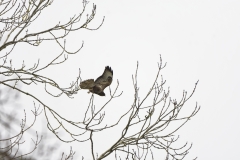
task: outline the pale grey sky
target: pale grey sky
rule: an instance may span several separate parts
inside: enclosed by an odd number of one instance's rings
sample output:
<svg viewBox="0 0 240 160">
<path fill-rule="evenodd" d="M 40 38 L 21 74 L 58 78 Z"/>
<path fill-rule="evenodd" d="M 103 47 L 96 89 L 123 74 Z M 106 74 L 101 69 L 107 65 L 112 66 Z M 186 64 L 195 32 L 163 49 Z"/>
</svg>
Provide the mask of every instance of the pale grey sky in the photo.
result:
<svg viewBox="0 0 240 160">
<path fill-rule="evenodd" d="M 240 78 L 239 74 L 240 64 L 240 1 L 234 0 L 153 0 L 146 1 L 142 0 L 124 0 L 120 1 L 106 0 L 92 0 L 97 6 L 97 12 L 92 27 L 97 26 L 105 15 L 104 25 L 97 31 L 82 30 L 71 34 L 67 43 L 67 47 L 76 50 L 84 40 L 84 48 L 76 55 L 70 55 L 68 61 L 59 68 L 51 67 L 53 72 L 45 73 L 59 77 L 60 83 L 68 85 L 77 76 L 78 68 L 81 68 L 83 79 L 96 78 L 103 72 L 104 67 L 108 65 L 112 67 L 114 72 L 114 81 L 112 86 L 116 86 L 116 80 L 120 80 L 120 88 L 125 94 L 110 107 L 116 107 L 111 110 L 111 117 L 114 121 L 115 114 L 121 111 L 121 107 L 130 107 L 133 90 L 131 76 L 135 71 L 137 60 L 139 64 L 139 84 L 142 90 L 148 90 L 151 84 L 148 79 L 152 82 L 156 72 L 160 53 L 164 62 L 167 62 L 167 66 L 162 73 L 163 77 L 167 80 L 166 87 L 170 86 L 172 97 L 180 98 L 183 90 L 192 91 L 195 83 L 199 79 L 197 90 L 186 107 L 194 107 L 196 100 L 201 107 L 200 112 L 178 132 L 182 141 L 193 143 L 193 147 L 186 159 L 191 159 L 197 156 L 199 159 L 208 160 L 216 159 L 221 160 L 233 160 L 239 158 L 238 153 L 240 141 L 240 110 L 239 106 L 240 102 Z M 59 21 L 64 22 L 74 13 L 81 10 L 81 2 L 76 1 L 55 1 L 39 19 L 42 24 L 34 29 L 53 24 Z M 54 101 L 49 101 L 49 105 L 54 106 L 57 111 L 67 117 L 77 119 L 79 108 L 88 103 L 84 100 L 90 96 L 84 91 L 80 91 L 72 101 L 65 98 Z M 38 50 L 45 58 L 54 57 L 56 50 L 60 51 L 57 46 L 45 44 Z M 20 57 L 27 59 L 33 63 L 37 58 L 35 54 Z M 101 104 L 108 98 L 101 100 L 96 97 Z M 54 22 L 53 16 L 61 17 Z M 31 53 L 31 48 L 26 51 Z M 87 7 L 91 10 L 91 4 Z"/>
</svg>

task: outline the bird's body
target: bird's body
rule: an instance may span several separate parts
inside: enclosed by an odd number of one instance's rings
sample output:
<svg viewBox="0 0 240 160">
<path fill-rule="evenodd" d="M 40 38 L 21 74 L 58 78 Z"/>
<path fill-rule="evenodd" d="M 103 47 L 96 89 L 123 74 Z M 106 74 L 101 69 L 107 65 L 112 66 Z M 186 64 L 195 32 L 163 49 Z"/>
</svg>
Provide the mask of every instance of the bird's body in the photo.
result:
<svg viewBox="0 0 240 160">
<path fill-rule="evenodd" d="M 109 86 L 112 82 L 113 76 L 113 72 L 111 68 L 112 67 L 106 66 L 104 71 L 103 74 L 94 81 L 94 79 L 89 79 L 81 82 L 80 84 L 80 88 L 83 89 L 89 89 L 89 93 L 90 92 L 97 94 L 101 96 L 105 96 L 105 93 L 103 92 L 105 88 Z"/>
</svg>

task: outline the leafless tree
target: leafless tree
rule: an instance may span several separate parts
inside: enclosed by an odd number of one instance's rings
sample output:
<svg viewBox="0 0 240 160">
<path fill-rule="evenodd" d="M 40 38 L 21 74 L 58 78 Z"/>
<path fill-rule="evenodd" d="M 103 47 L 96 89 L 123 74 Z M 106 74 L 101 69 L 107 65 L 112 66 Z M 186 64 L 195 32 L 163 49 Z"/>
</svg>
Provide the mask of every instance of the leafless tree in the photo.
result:
<svg viewBox="0 0 240 160">
<path fill-rule="evenodd" d="M 16 159 L 33 160 L 37 159 L 36 157 L 43 157 L 47 158 L 52 157 L 53 151 L 57 149 L 57 145 L 48 146 L 45 139 L 47 135 L 43 133 L 39 133 L 32 128 L 42 111 L 39 106 L 37 108 L 35 104 L 33 110 L 31 110 L 33 116 L 29 116 L 25 110 L 26 109 L 22 110 L 21 104 L 16 103 L 19 99 L 19 93 L 15 91 L 10 88 L 7 88 L 1 85 L 0 90 L 0 160 L 11 160 Z M 70 153 L 68 154 L 62 153 L 62 155 L 59 154 L 62 160 L 72 159 L 73 155 L 75 154 L 70 147 Z M 31 151 L 26 151 L 24 148 L 31 146 Z M 30 123 L 31 124 L 27 123 L 27 117 L 32 118 Z M 21 111 L 23 116 L 23 118 L 18 115 Z M 35 152 L 37 149 L 38 148 L 38 152 Z"/>
<path fill-rule="evenodd" d="M 92 158 L 99 160 L 103 159 L 111 154 L 115 154 L 115 159 L 131 159 L 135 160 L 146 159 L 154 159 L 153 150 L 164 150 L 166 155 L 166 160 L 175 159 L 177 160 L 184 159 L 192 145 L 184 144 L 179 147 L 174 147 L 179 137 L 174 134 L 199 111 L 200 107 L 196 104 L 191 113 L 184 116 L 180 114 L 185 104 L 192 96 L 195 91 L 198 82 L 196 83 L 192 92 L 187 97 L 187 92 L 183 91 L 182 99 L 179 100 L 173 99 L 169 96 L 170 92 L 169 88 L 164 91 L 164 85 L 166 81 L 159 77 L 160 71 L 164 68 L 166 64 L 163 65 L 161 57 L 158 66 L 158 71 L 155 80 L 153 80 L 152 86 L 142 99 L 139 95 L 139 89 L 137 76 L 138 70 L 138 64 L 135 75 L 132 78 L 134 90 L 134 96 L 133 103 L 129 105 L 132 107 L 119 117 L 118 121 L 109 124 L 101 125 L 105 116 L 105 108 L 113 98 L 119 97 L 122 93 L 115 95 L 119 86 L 117 85 L 113 93 L 110 91 L 110 98 L 100 109 L 96 110 L 94 102 L 94 94 L 90 99 L 89 105 L 86 110 L 85 115 L 82 122 L 68 122 L 74 125 L 80 124 L 85 126 L 81 128 L 84 132 L 80 134 L 89 134 L 88 140 L 90 140 L 91 144 Z M 117 126 L 122 119 L 128 119 L 122 130 L 121 136 L 103 153 L 99 154 L 94 150 L 94 143 L 98 143 L 93 139 L 93 135 L 101 131 Z M 173 127 L 171 125 L 177 122 L 181 122 Z M 70 135 L 72 137 L 77 136 L 72 134 L 66 130 Z M 60 122 L 59 127 L 64 127 Z M 150 103 L 149 105 L 149 99 L 151 99 Z M 77 140 L 74 137 L 73 140 Z"/>
<path fill-rule="evenodd" d="M 32 112 L 35 118 L 43 111 L 47 122 L 47 127 L 57 138 L 63 142 L 84 142 L 89 141 L 91 145 L 90 149 L 93 160 L 100 160 L 114 155 L 116 159 L 154 159 L 154 150 L 163 150 L 166 155 L 166 160 L 175 159 L 184 159 L 192 145 L 184 144 L 179 147 L 174 147 L 178 139 L 175 134 L 183 125 L 199 111 L 200 107 L 196 104 L 191 113 L 184 116 L 180 114 L 185 104 L 192 96 L 196 88 L 197 82 L 192 92 L 188 96 L 186 91 L 183 92 L 182 99 L 178 100 L 170 98 L 170 89 L 164 90 L 165 81 L 160 75 L 161 70 L 167 65 L 162 63 L 161 56 L 158 65 L 158 71 L 151 87 L 144 97 L 140 98 L 137 75 L 138 71 L 138 66 L 137 64 L 136 72 L 132 78 L 134 93 L 134 97 L 130 109 L 126 110 L 124 114 L 120 115 L 118 121 L 105 123 L 104 120 L 106 116 L 106 106 L 111 105 L 110 102 L 116 98 L 121 98 L 122 92 L 118 92 L 119 84 L 118 80 L 114 90 L 109 89 L 110 93 L 110 97 L 103 106 L 97 108 L 94 99 L 95 94 L 92 94 L 89 100 L 89 105 L 84 108 L 84 116 L 80 118 L 82 120 L 75 122 L 66 118 L 54 110 L 38 97 L 19 87 L 21 85 L 31 86 L 33 84 L 44 84 L 44 88 L 47 94 L 53 97 L 59 97 L 64 94 L 70 98 L 80 90 L 79 85 L 81 81 L 80 72 L 76 79 L 67 87 L 62 87 L 56 80 L 44 75 L 41 71 L 46 70 L 51 66 L 55 65 L 60 65 L 68 59 L 68 55 L 78 53 L 84 45 L 82 44 L 75 52 L 70 52 L 66 47 L 66 39 L 70 32 L 77 31 L 81 29 L 96 30 L 100 28 L 103 23 L 104 18 L 98 27 L 93 29 L 88 27 L 96 13 L 96 5 L 93 4 L 92 11 L 90 14 L 85 13 L 88 2 L 84 0 L 82 3 L 82 12 L 70 18 L 68 22 L 61 24 L 59 23 L 47 29 L 35 32 L 31 32 L 29 28 L 41 14 L 41 13 L 54 2 L 49 0 L 9 0 L 0 2 L 0 20 L 1 24 L 0 37 L 0 60 L 2 61 L 0 65 L 0 84 L 32 98 L 35 102 L 40 104 L 40 107 L 34 104 L 34 109 Z M 46 65 L 41 67 L 39 65 L 40 59 L 33 66 L 27 67 L 24 62 L 21 67 L 17 68 L 13 67 L 12 60 L 8 60 L 8 56 L 14 51 L 16 45 L 22 42 L 37 47 L 44 41 L 55 41 L 62 51 Z M 94 149 L 97 139 L 93 139 L 94 135 L 111 128 L 118 127 L 120 122 L 123 120 L 128 120 L 122 130 L 121 136 L 105 151 L 100 153 Z M 21 128 L 19 133 L 8 138 L 1 139 L 2 142 L 8 142 L 3 149 L 4 156 L 11 155 L 16 159 L 21 158 L 31 153 L 17 155 L 17 151 L 13 153 L 12 151 L 15 146 L 20 147 L 22 135 L 30 129 L 32 125 L 26 128 L 26 113 L 21 124 Z M 41 140 L 40 136 L 36 132 L 36 140 L 33 140 L 35 146 L 33 152 L 39 144 Z M 72 159 L 74 154 L 71 148 L 69 155 L 62 155 L 61 159 Z M 59 94 L 54 94 L 47 88 L 50 86 L 58 90 Z M 72 132 L 69 128 L 70 126 L 76 128 L 78 132 Z M 67 139 L 57 133 L 62 132 L 70 138 Z M 52 123 L 51 118 L 55 119 L 58 125 Z M 176 126 L 171 126 L 175 122 L 181 122 Z M 36 123 L 34 119 L 32 124 Z"/>
<path fill-rule="evenodd" d="M 75 52 L 70 52 L 66 47 L 66 38 L 69 34 L 71 32 L 77 31 L 81 29 L 96 30 L 101 26 L 104 20 L 102 22 L 97 28 L 89 28 L 88 25 L 94 18 L 96 11 L 96 5 L 93 4 L 91 14 L 86 13 L 86 10 L 88 2 L 84 0 L 82 2 L 82 6 L 78 7 L 83 9 L 81 12 L 70 18 L 70 20 L 64 23 L 59 23 L 49 28 L 41 30 L 32 33 L 30 28 L 45 9 L 50 6 L 53 2 L 52 0 L 23 0 L 19 1 L 15 0 L 1 0 L 0 3 L 0 59 L 1 62 L 0 67 L 0 86 L 4 86 L 31 97 L 41 103 L 45 110 L 51 109 L 49 111 L 55 113 L 51 108 L 47 106 L 32 94 L 27 92 L 19 87 L 22 85 L 45 84 L 45 92 L 54 97 L 59 97 L 64 94 L 70 97 L 77 92 L 80 76 L 77 77 L 69 87 L 62 87 L 54 80 L 41 74 L 40 71 L 46 70 L 53 65 L 59 65 L 68 59 L 68 54 L 74 54 L 80 51 L 83 46 L 83 43 Z M 26 43 L 32 46 L 39 47 L 43 41 L 52 41 L 57 43 L 62 50 L 56 57 L 43 67 L 39 67 L 40 59 L 32 67 L 27 67 L 23 61 L 21 68 L 15 68 L 12 62 L 12 59 L 8 59 L 11 53 L 13 53 L 16 45 L 22 43 Z M 23 135 L 31 129 L 35 122 L 37 117 L 42 112 L 42 108 L 34 104 L 34 108 L 32 111 L 34 118 L 31 125 L 26 126 L 26 119 L 27 115 L 24 109 L 24 117 L 21 122 L 19 134 L 10 135 L 6 139 L 6 135 L 2 136 L 0 140 L 1 144 L 0 153 L 0 159 L 17 159 L 25 157 L 35 151 L 42 139 L 40 135 L 36 132 L 36 139 L 32 139 L 34 146 L 32 151 L 27 153 L 18 153 L 21 147 Z M 2 105 L 0 110 L 1 114 L 1 118 L 5 116 L 5 121 L 1 120 L 2 127 L 0 128 L 0 132 L 3 133 L 7 128 L 11 128 L 14 122 L 16 122 L 15 115 L 7 114 Z M 46 89 L 49 85 L 61 91 L 58 95 L 54 95 Z M 61 159 L 72 159 L 74 154 L 71 148 L 70 153 L 66 155 L 63 152 Z M 2 95 L 14 96 L 12 93 L 1 90 Z M 1 104 L 5 103 L 3 98 L 1 100 Z"/>
</svg>

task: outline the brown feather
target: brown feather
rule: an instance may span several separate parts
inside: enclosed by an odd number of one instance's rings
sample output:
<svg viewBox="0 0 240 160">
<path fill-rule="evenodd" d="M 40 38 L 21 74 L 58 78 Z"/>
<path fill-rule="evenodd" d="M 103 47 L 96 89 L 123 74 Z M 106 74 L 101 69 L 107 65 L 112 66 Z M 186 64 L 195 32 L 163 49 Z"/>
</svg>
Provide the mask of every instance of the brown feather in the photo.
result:
<svg viewBox="0 0 240 160">
<path fill-rule="evenodd" d="M 87 79 L 89 80 L 82 81 L 80 84 L 80 88 L 83 89 L 91 89 L 94 85 L 94 79 Z"/>
<path fill-rule="evenodd" d="M 90 92 L 97 94 L 101 96 L 105 96 L 104 89 L 110 85 L 111 85 L 113 77 L 113 70 L 110 68 L 112 67 L 106 66 L 104 71 L 103 74 L 94 81 L 93 79 L 86 80 L 80 83 L 81 90 L 82 89 L 89 89 Z"/>
</svg>

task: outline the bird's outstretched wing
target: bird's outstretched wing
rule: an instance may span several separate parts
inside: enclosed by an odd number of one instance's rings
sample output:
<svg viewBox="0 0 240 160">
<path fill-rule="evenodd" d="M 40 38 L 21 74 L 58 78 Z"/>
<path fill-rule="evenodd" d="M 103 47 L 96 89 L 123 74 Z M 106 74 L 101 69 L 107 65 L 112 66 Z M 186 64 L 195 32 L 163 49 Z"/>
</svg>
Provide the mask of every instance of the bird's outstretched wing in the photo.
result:
<svg viewBox="0 0 240 160">
<path fill-rule="evenodd" d="M 103 74 L 94 81 L 93 79 L 89 79 L 81 82 L 80 84 L 80 88 L 83 89 L 89 89 L 89 93 L 90 92 L 97 94 L 101 96 L 105 96 L 104 89 L 109 86 L 112 82 L 113 76 L 113 72 L 111 68 L 112 67 L 106 66 L 104 71 Z"/>
<path fill-rule="evenodd" d="M 82 81 L 80 84 L 80 88 L 83 89 L 92 89 L 94 86 L 94 79 L 87 79 L 89 80 Z"/>
<path fill-rule="evenodd" d="M 106 66 L 104 71 L 102 75 L 96 79 L 94 83 L 96 84 L 94 85 L 101 85 L 103 89 L 103 90 L 112 83 L 113 76 L 113 72 L 111 68 L 112 67 Z"/>
</svg>

